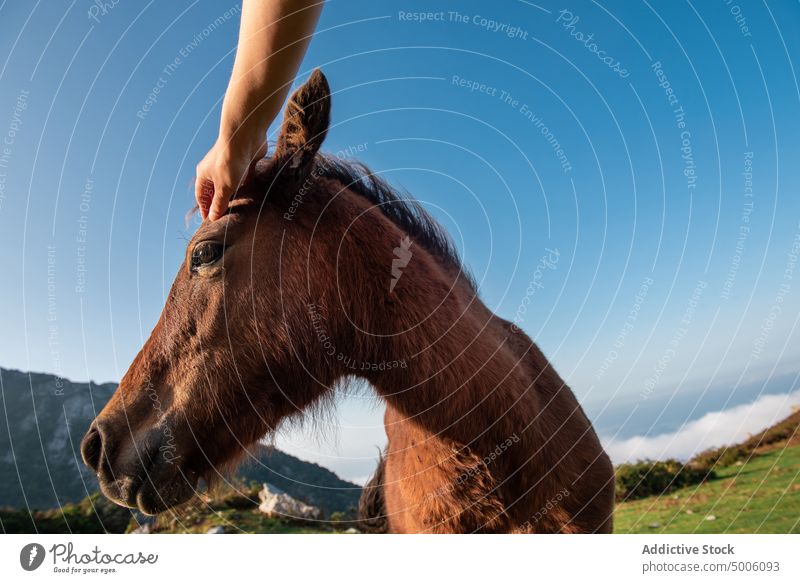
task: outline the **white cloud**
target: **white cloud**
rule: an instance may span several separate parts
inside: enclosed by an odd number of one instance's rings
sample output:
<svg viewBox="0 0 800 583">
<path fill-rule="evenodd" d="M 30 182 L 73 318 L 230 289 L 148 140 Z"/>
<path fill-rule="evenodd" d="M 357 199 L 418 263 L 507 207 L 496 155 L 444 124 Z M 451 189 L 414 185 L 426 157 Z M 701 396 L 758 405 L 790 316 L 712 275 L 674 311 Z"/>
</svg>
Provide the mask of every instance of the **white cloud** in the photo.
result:
<svg viewBox="0 0 800 583">
<path fill-rule="evenodd" d="M 688 422 L 679 431 L 655 436 L 637 436 L 620 440 L 609 438 L 601 439 L 614 464 L 634 461 L 647 458 L 654 459 L 678 458 L 684 460 L 705 449 L 741 442 L 750 435 L 768 427 L 787 417 L 800 402 L 800 390 L 788 394 L 766 395 L 751 403 L 738 406 L 722 411 L 709 413 L 696 420 Z"/>
</svg>

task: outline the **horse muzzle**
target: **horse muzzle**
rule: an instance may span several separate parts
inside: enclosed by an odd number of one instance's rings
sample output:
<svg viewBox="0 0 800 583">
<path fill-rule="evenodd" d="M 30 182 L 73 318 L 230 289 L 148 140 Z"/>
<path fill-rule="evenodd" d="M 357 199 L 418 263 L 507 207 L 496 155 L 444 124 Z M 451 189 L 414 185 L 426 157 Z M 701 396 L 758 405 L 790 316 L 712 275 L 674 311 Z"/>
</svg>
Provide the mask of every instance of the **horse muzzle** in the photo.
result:
<svg viewBox="0 0 800 583">
<path fill-rule="evenodd" d="M 157 514 L 189 500 L 195 493 L 200 474 L 186 468 L 173 437 L 171 428 L 166 424 L 146 431 L 143 436 L 135 438 L 132 432 L 120 438 L 112 429 L 109 421 L 98 418 L 92 424 L 81 442 L 81 453 L 84 462 L 97 476 L 100 487 L 104 495 L 119 505 L 137 509 L 146 514 Z"/>
</svg>

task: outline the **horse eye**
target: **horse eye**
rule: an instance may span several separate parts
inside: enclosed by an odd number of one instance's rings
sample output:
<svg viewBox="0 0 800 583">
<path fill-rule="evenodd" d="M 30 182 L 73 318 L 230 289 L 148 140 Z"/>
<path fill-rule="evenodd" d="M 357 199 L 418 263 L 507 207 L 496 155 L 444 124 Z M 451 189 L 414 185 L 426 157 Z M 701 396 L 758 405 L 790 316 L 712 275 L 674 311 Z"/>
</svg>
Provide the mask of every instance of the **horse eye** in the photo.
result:
<svg viewBox="0 0 800 583">
<path fill-rule="evenodd" d="M 223 251 L 223 245 L 213 242 L 202 242 L 195 246 L 191 255 L 191 269 L 193 272 L 202 267 L 207 267 L 215 263 L 222 257 Z"/>
</svg>

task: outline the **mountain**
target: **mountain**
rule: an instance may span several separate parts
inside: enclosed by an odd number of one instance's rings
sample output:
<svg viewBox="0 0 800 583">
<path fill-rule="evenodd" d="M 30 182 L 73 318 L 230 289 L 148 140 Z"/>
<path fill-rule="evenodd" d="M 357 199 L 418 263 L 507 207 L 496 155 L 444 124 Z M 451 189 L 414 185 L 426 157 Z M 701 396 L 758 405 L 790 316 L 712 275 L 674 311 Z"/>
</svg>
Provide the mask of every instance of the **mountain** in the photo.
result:
<svg viewBox="0 0 800 583">
<path fill-rule="evenodd" d="M 111 396 L 116 388 L 116 384 L 76 383 L 47 374 L 0 369 L 0 392 L 3 414 L 0 418 L 0 482 L 0 506 L 39 508 L 50 508 L 82 499 L 99 488 L 94 475 L 83 466 L 79 451 L 79 443 L 89 424 Z"/>
<path fill-rule="evenodd" d="M 116 383 L 75 383 L 49 374 L 24 372 L 0 368 L 0 397 L 3 403 L 0 424 L 0 507 L 40 509 L 55 508 L 71 502 L 78 502 L 98 490 L 96 478 L 81 462 L 79 443 L 91 421 L 110 398 L 116 388 Z M 240 470 L 237 475 L 244 482 L 268 482 L 277 486 L 292 496 L 321 508 L 328 514 L 335 512 L 347 513 L 356 508 L 361 490 L 359 486 L 342 480 L 332 472 L 315 464 L 306 462 L 278 450 L 270 449 Z"/>
</svg>

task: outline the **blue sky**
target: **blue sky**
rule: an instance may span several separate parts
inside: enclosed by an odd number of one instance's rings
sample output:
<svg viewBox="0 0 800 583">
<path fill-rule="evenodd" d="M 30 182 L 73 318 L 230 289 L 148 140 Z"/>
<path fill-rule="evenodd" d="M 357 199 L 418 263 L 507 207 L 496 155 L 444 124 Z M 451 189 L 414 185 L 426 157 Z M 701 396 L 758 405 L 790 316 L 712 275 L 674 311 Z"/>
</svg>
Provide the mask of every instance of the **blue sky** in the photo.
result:
<svg viewBox="0 0 800 583">
<path fill-rule="evenodd" d="M 489 306 L 530 333 L 591 411 L 601 416 L 605 407 L 714 389 L 732 392 L 750 382 L 768 391 L 772 380 L 790 375 L 782 390 L 795 386 L 798 352 L 800 209 L 798 165 L 800 91 L 794 65 L 800 52 L 798 3 L 714 2 L 355 2 L 332 0 L 326 7 L 299 76 L 322 66 L 334 91 L 333 125 L 325 149 L 352 153 L 421 200 L 451 231 Z M 0 366 L 56 373 L 74 379 L 119 380 L 156 321 L 194 225 L 185 226 L 185 213 L 193 203 L 193 168 L 215 139 L 220 105 L 233 59 L 239 15 L 235 2 L 108 2 L 106 10 L 87 0 L 69 3 L 2 2 L 0 10 L 0 239 L 4 261 L 0 299 Z M 367 425 L 379 441 L 380 408 L 356 397 L 344 401 L 339 425 Z M 344 427 L 338 447 L 347 450 L 352 431 Z"/>
</svg>

